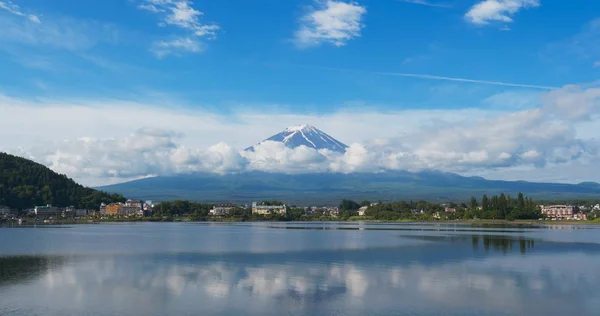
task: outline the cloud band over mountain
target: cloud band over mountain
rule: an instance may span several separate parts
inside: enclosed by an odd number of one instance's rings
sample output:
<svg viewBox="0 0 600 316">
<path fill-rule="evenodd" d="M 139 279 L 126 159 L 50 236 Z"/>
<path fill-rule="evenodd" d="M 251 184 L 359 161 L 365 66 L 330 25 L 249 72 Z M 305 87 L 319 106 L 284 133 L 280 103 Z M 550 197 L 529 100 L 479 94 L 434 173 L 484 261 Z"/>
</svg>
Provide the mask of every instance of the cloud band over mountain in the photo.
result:
<svg viewBox="0 0 600 316">
<path fill-rule="evenodd" d="M 1 125 L 0 135 L 13 141 L 5 143 L 2 149 L 31 158 L 52 168 L 91 185 L 110 183 L 150 176 L 201 171 L 224 173 L 255 170 L 292 173 L 323 172 L 375 172 L 385 170 L 413 170 L 430 169 L 477 174 L 500 171 L 514 172 L 526 168 L 536 171 L 527 180 L 547 179 L 553 167 L 597 166 L 600 161 L 600 142 L 594 138 L 597 133 L 600 91 L 598 87 L 567 86 L 541 95 L 541 106 L 515 112 L 470 110 L 438 111 L 434 110 L 390 113 L 362 112 L 320 116 L 281 114 L 264 115 L 252 113 L 240 114 L 236 123 L 228 123 L 218 115 L 197 114 L 156 109 L 129 103 L 78 106 L 61 102 L 33 103 L 6 97 L 0 101 L 0 112 L 3 117 L 21 117 Z M 249 145 L 292 122 L 307 122 L 318 126 L 331 135 L 350 145 L 344 154 L 305 147 L 290 148 L 279 142 L 262 142 L 251 152 L 241 150 Z M 598 175 L 592 169 L 581 175 L 570 173 L 569 169 L 561 169 L 552 179 L 572 182 L 595 179 Z M 88 135 L 73 135 L 74 130 L 85 130 Z M 39 136 L 39 128 L 45 128 L 45 138 Z"/>
</svg>

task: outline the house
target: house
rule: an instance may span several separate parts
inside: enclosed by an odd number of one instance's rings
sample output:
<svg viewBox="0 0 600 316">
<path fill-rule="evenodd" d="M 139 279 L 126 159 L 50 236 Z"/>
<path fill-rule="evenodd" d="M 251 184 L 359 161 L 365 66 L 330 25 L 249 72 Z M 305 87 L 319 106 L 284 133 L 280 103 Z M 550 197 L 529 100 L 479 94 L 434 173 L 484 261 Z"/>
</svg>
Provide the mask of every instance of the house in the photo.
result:
<svg viewBox="0 0 600 316">
<path fill-rule="evenodd" d="M 577 213 L 575 213 L 572 217 L 571 219 L 576 220 L 587 220 L 587 215 L 585 213 L 581 212 Z"/>
<path fill-rule="evenodd" d="M 57 216 L 58 212 L 59 212 L 58 208 L 49 204 L 45 206 L 35 206 L 34 210 L 34 214 L 37 216 L 49 217 L 50 216 Z"/>
<path fill-rule="evenodd" d="M 213 208 L 209 211 L 209 215 L 212 216 L 228 216 L 232 208 L 233 208 L 237 205 L 234 203 L 221 203 L 213 206 Z"/>
<path fill-rule="evenodd" d="M 257 202 L 253 202 L 252 205 L 252 214 L 265 215 L 275 214 L 284 215 L 286 214 L 286 206 L 284 205 L 271 205 L 273 206 L 260 205 L 259 206 Z"/>
<path fill-rule="evenodd" d="M 360 216 L 364 216 L 366 211 L 367 211 L 368 207 L 369 206 L 362 206 L 364 207 L 360 207 L 358 211 L 358 215 Z"/>
<path fill-rule="evenodd" d="M 456 208 L 454 208 L 446 207 L 445 210 L 446 213 L 456 213 Z"/>
</svg>

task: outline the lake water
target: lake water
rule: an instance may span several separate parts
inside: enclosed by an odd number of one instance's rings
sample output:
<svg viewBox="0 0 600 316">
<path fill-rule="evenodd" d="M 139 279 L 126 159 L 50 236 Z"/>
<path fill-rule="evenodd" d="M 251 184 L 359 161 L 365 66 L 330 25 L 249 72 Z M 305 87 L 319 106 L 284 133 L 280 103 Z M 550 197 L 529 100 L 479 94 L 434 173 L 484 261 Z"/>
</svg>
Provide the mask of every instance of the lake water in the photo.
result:
<svg viewBox="0 0 600 316">
<path fill-rule="evenodd" d="M 88 225 L 0 228 L 0 315 L 86 315 L 93 316 L 116 315 L 415 315 L 600 315 L 600 228 L 596 226 L 501 227 L 497 226 L 481 227 L 447 224 L 288 223 L 236 223 L 232 224 L 180 223 L 144 223 L 139 224 Z"/>
</svg>

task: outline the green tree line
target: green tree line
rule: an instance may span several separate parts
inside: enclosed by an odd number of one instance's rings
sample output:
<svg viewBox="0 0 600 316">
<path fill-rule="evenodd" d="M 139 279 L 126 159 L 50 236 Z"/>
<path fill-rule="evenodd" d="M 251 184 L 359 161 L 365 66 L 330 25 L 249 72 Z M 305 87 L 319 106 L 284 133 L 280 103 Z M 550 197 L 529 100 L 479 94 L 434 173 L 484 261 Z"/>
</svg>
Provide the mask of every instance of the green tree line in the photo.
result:
<svg viewBox="0 0 600 316">
<path fill-rule="evenodd" d="M 446 207 L 453 208 L 455 212 L 445 213 L 445 207 L 439 204 L 431 203 L 425 201 L 411 202 L 402 201 L 375 205 L 368 208 L 365 214 L 369 219 L 380 220 L 402 220 L 406 219 L 415 220 L 430 220 L 434 218 L 438 215 L 442 218 L 455 219 L 500 219 L 505 220 L 528 219 L 537 219 L 542 217 L 541 211 L 536 203 L 531 199 L 526 197 L 520 192 L 516 199 L 503 193 L 490 197 L 483 195 L 480 202 L 473 196 L 469 204 L 463 203 L 459 205 L 454 203 L 448 203 Z M 346 202 L 345 205 L 350 205 L 350 202 Z"/>
<path fill-rule="evenodd" d="M 358 215 L 358 209 L 362 206 L 368 206 L 365 216 L 359 218 L 385 221 L 406 220 L 425 221 L 432 220 L 439 216 L 445 219 L 501 219 L 505 220 L 526 219 L 536 219 L 542 216 L 540 210 L 535 202 L 521 193 L 515 198 L 502 194 L 490 197 L 484 195 L 480 202 L 474 197 L 468 203 L 442 205 L 425 201 L 402 201 L 387 203 L 378 203 L 374 205 L 368 201 L 357 202 L 346 199 L 342 200 L 339 205 L 339 215 L 335 217 L 319 213 L 313 214 L 306 214 L 305 209 L 293 206 L 288 207 L 285 215 L 274 214 L 268 215 L 260 215 L 252 214 L 252 208 L 234 207 L 227 218 L 238 220 L 264 220 L 293 221 L 342 220 L 348 220 Z M 155 206 L 154 211 L 156 217 L 188 216 L 191 220 L 207 220 L 211 218 L 208 214 L 213 205 L 186 201 L 174 201 L 172 202 L 163 202 Z M 265 201 L 257 204 L 262 205 L 284 205 L 278 201 Z M 455 209 L 455 212 L 445 212 L 445 206 Z"/>
</svg>

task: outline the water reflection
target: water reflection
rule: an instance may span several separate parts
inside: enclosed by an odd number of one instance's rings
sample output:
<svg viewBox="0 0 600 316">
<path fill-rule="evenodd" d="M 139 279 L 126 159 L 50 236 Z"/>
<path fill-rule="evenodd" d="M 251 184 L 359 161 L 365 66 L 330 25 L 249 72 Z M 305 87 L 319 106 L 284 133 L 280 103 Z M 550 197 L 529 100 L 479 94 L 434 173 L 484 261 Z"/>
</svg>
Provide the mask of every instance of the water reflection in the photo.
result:
<svg viewBox="0 0 600 316">
<path fill-rule="evenodd" d="M 460 244 L 465 244 L 470 241 L 473 251 L 478 251 L 481 245 L 486 252 L 492 251 L 501 252 L 505 254 L 513 251 L 513 247 L 519 247 L 519 251 L 523 254 L 534 251 L 535 245 L 535 239 L 522 236 L 498 235 L 480 235 L 474 234 L 472 235 L 459 235 L 437 236 L 402 236 L 405 238 L 410 238 L 434 242 L 442 242 Z M 600 251 L 600 246 L 595 248 L 599 248 Z M 552 244 L 549 241 L 548 244 Z"/>
<path fill-rule="evenodd" d="M 466 256 L 456 260 L 447 260 L 446 255 L 435 261 L 422 257 L 416 252 L 397 250 L 394 257 L 384 257 L 377 255 L 391 250 L 385 249 L 378 252 L 357 251 L 353 254 L 369 258 L 358 263 L 352 255 L 336 254 L 336 260 L 316 261 L 309 252 L 305 258 L 287 254 L 245 256 L 240 254 L 217 257 L 197 254 L 72 257 L 59 260 L 46 258 L 1 258 L 0 263 L 3 268 L 2 280 L 12 280 L 0 283 L 0 312 L 11 310 L 16 315 L 59 315 L 68 306 L 66 314 L 107 315 L 113 313 L 125 315 L 202 314 L 237 315 L 361 315 L 444 314 L 448 311 L 463 315 L 500 314 L 507 315 L 594 315 L 599 306 L 600 274 L 597 267 L 600 257 L 597 253 L 584 253 L 574 249 L 570 251 L 543 251 L 533 256 Z M 510 245 L 524 244 L 525 249 L 533 249 L 535 244 L 531 239 L 487 238 L 483 236 L 466 236 L 448 240 L 457 245 L 465 244 L 471 251 L 487 244 L 488 250 L 509 253 Z M 16 266 L 29 267 L 27 272 L 11 273 Z M 440 249 L 425 247 L 427 252 Z M 438 242 L 447 247 L 450 243 Z"/>
<path fill-rule="evenodd" d="M 60 257 L 42 256 L 44 257 L 36 256 L 18 256 L 16 257 L 12 257 L 0 258 L 0 286 L 5 286 L 9 284 L 22 282 L 25 280 L 35 278 L 49 270 L 57 268 L 65 262 L 65 258 Z"/>
<path fill-rule="evenodd" d="M 86 315 L 93 316 L 116 315 L 426 315 L 595 315 L 600 308 L 600 247 L 597 230 L 552 231 L 539 230 L 522 233 L 522 229 L 480 229 L 472 233 L 469 228 L 444 225 L 387 227 L 390 225 L 357 225 L 367 230 L 315 231 L 268 229 L 271 224 L 245 226 L 231 225 L 165 225 L 75 227 L 71 229 L 12 231 L 3 233 L 22 242 L 16 246 L 0 245 L 0 253 L 5 254 L 23 249 L 54 254 L 50 256 L 0 256 L 0 315 Z M 302 227 L 322 227 L 310 224 L 294 225 Z M 72 251 L 61 256 L 65 248 Z M 369 230 L 373 227 L 390 230 Z"/>
</svg>

